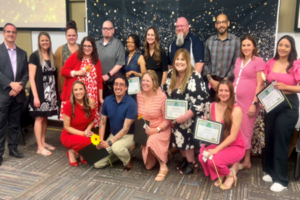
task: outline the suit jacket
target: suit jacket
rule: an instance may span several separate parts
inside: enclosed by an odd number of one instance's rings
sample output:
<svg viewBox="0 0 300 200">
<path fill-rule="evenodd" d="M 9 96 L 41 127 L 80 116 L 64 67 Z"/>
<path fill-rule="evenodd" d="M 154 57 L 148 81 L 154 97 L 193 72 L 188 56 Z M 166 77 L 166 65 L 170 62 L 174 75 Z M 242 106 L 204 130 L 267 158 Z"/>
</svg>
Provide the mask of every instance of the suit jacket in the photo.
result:
<svg viewBox="0 0 300 200">
<path fill-rule="evenodd" d="M 12 67 L 9 56 L 8 51 L 5 44 L 3 43 L 1 44 L 0 45 L 0 96 L 0 103 L 8 102 L 10 98 L 9 93 L 12 89 L 9 85 L 12 82 L 22 82 L 22 84 L 23 90 L 15 97 L 17 101 L 17 102 L 21 103 L 25 101 L 26 99 L 25 90 L 26 82 L 27 84 L 29 78 L 28 73 L 28 66 L 27 53 L 23 50 L 17 47 L 16 48 L 17 66 L 16 77 L 14 81 L 14 76 Z"/>
</svg>

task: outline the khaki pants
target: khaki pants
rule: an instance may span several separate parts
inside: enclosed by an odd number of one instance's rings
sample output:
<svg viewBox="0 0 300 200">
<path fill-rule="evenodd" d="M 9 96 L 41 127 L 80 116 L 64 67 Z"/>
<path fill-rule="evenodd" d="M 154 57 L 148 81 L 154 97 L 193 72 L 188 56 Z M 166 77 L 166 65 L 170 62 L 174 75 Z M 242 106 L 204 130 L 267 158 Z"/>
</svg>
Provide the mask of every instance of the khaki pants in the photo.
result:
<svg viewBox="0 0 300 200">
<path fill-rule="evenodd" d="M 121 139 L 114 143 L 113 143 L 111 147 L 106 148 L 109 154 L 109 156 L 98 161 L 99 162 L 94 163 L 94 167 L 97 168 L 102 168 L 107 166 L 110 164 L 108 158 L 109 157 L 111 162 L 114 162 L 120 159 L 123 163 L 124 166 L 126 166 L 129 162 L 131 158 L 131 157 L 130 153 L 128 149 L 132 148 L 134 145 L 135 144 L 133 140 L 133 134 L 127 134 L 129 135 L 124 135 Z M 107 140 L 107 141 L 114 137 L 112 136 L 114 135 L 110 134 Z"/>
</svg>

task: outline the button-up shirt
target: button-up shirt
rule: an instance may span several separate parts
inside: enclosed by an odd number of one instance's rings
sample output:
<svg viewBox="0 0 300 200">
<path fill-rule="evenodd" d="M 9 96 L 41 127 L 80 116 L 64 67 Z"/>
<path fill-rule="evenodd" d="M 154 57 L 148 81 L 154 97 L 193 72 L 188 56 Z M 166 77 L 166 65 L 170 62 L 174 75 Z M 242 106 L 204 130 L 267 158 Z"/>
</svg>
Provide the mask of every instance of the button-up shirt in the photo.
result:
<svg viewBox="0 0 300 200">
<path fill-rule="evenodd" d="M 14 81 L 16 77 L 17 65 L 17 55 L 16 50 L 16 46 L 15 44 L 13 49 L 11 49 L 4 43 L 8 52 L 11 63 L 12 68 L 14 76 Z"/>
<path fill-rule="evenodd" d="M 224 40 L 220 40 L 218 36 L 219 35 L 214 35 L 207 39 L 205 46 L 205 59 L 204 57 L 205 63 L 204 68 L 207 73 L 212 75 L 216 75 L 223 78 L 226 76 L 226 78 L 232 81 L 234 80 L 234 68 L 236 59 L 239 57 L 240 51 L 240 39 L 234 35 L 229 33 L 228 32 L 228 37 Z"/>
</svg>

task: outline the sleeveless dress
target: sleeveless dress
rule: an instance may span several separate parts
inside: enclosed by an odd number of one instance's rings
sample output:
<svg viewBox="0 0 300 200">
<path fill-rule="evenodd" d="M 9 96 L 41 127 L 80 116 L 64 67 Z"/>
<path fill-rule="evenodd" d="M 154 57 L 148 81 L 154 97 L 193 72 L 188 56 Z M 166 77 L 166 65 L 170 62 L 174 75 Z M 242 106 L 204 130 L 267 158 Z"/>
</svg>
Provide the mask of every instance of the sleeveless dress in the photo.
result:
<svg viewBox="0 0 300 200">
<path fill-rule="evenodd" d="M 241 133 L 240 129 L 235 140 L 228 146 L 224 149 L 218 152 L 217 154 L 213 155 L 213 159 L 217 168 L 220 177 L 228 175 L 230 172 L 228 166 L 238 162 L 244 157 L 245 153 L 245 145 L 244 140 L 241 134 Z M 200 152 L 198 159 L 202 165 L 205 175 L 209 176 L 210 174 L 211 180 L 218 178 L 214 165 L 212 161 L 208 159 L 205 163 L 203 160 L 203 152 L 204 150 L 213 149 L 217 147 L 219 145 L 217 145 L 212 144 L 205 148 L 205 144 L 201 147 Z M 211 112 L 212 120 L 216 122 L 215 108 L 215 104 L 217 103 L 213 102 L 211 108 Z M 233 109 L 238 106 L 236 104 Z M 224 123 L 224 120 L 221 122 Z"/>
<path fill-rule="evenodd" d="M 122 69 L 123 73 L 125 74 L 130 71 L 134 71 L 139 73 L 141 72 L 140 67 L 138 64 L 138 60 L 141 55 L 141 53 L 137 51 L 136 51 L 134 55 L 132 57 L 129 63 L 128 64 L 129 56 L 130 55 L 126 56 L 125 63 L 125 64 Z M 132 78 L 135 75 L 131 75 Z"/>
</svg>

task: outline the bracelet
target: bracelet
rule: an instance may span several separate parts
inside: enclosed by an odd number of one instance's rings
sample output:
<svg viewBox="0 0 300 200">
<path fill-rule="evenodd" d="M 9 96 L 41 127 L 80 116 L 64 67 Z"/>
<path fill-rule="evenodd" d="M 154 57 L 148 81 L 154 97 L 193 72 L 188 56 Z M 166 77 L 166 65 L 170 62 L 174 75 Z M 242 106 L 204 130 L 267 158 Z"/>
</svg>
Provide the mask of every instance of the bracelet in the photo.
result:
<svg viewBox="0 0 300 200">
<path fill-rule="evenodd" d="M 72 78 L 73 76 L 74 78 L 74 70 L 72 70 L 70 74 Z"/>
</svg>

